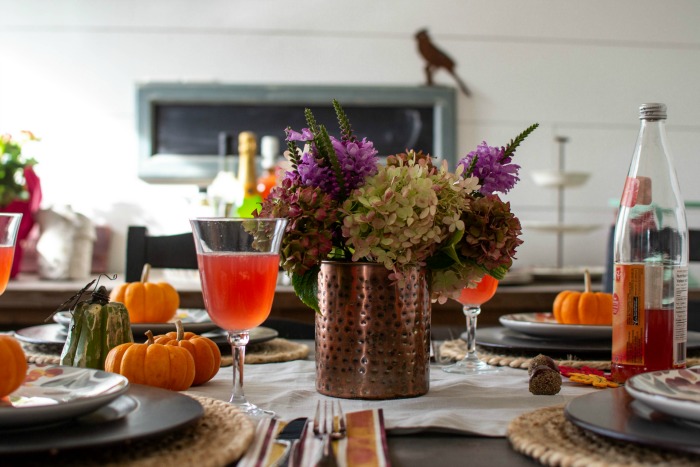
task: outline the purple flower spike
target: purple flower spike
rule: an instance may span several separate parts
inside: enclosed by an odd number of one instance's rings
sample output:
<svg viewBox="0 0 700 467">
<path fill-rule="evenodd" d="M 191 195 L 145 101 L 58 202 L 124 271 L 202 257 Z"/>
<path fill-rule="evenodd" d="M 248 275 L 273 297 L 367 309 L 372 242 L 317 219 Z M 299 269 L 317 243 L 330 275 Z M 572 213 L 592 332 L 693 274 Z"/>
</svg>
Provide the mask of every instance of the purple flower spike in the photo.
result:
<svg viewBox="0 0 700 467">
<path fill-rule="evenodd" d="M 307 128 L 303 128 L 301 133 L 290 129 L 286 129 L 287 135 L 286 141 L 301 141 L 305 142 L 312 141 L 314 138 L 312 132 Z"/>
<path fill-rule="evenodd" d="M 331 142 L 335 151 L 345 184 L 345 190 L 346 194 L 365 183 L 366 178 L 376 174 L 378 170 L 377 150 L 373 147 L 373 143 L 364 139 L 360 141 L 342 141 L 330 136 Z M 325 192 L 331 195 L 334 199 L 338 198 L 340 191 L 335 174 L 330 164 L 317 156 L 313 148 L 311 152 L 303 153 L 297 169 L 303 185 L 321 188 Z"/>
<path fill-rule="evenodd" d="M 345 181 L 345 187 L 347 193 L 364 184 L 366 178 L 375 175 L 378 171 L 378 160 L 376 156 L 378 152 L 374 147 L 373 143 L 364 138 L 360 141 L 341 141 L 331 136 L 331 141 L 339 162 Z"/>
<path fill-rule="evenodd" d="M 471 152 L 457 163 L 463 165 L 466 171 L 471 165 L 474 157 L 478 157 L 471 174 L 480 180 L 481 187 L 480 192 L 485 195 L 490 195 L 497 192 L 506 193 L 513 188 L 519 179 L 518 175 L 519 165 L 511 163 L 511 157 L 503 158 L 505 148 L 489 147 L 485 141 L 477 147 L 477 150 Z"/>
</svg>

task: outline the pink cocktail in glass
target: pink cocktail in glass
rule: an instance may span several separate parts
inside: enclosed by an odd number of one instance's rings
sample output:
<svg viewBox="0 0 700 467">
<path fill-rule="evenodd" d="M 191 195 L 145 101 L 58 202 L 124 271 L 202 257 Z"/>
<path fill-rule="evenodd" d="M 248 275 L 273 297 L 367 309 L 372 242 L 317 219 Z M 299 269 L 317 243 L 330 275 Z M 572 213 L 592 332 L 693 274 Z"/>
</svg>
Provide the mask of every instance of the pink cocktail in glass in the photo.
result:
<svg viewBox="0 0 700 467">
<path fill-rule="evenodd" d="M 212 321 L 224 330 L 248 330 L 258 326 L 269 317 L 277 281 L 279 269 L 279 254 L 218 253 L 197 254 L 202 286 L 206 291 L 205 297 L 205 306 Z"/>
<path fill-rule="evenodd" d="M 22 217 L 22 213 L 0 213 L 0 294 L 4 293 L 8 283 L 11 272 L 17 235 Z"/>
<path fill-rule="evenodd" d="M 275 413 L 261 409 L 247 400 L 243 391 L 243 373 L 245 357 L 245 347 L 249 340 L 249 330 L 263 323 L 270 313 L 276 287 L 279 269 L 279 250 L 287 220 L 258 218 L 251 219 L 221 218 L 199 218 L 191 220 L 196 249 L 204 302 L 208 313 L 213 322 L 226 331 L 233 355 L 233 388 L 230 402 L 255 418 Z"/>
<path fill-rule="evenodd" d="M 464 288 L 461 293 L 457 301 L 463 305 L 463 311 L 466 317 L 467 353 L 463 359 L 454 364 L 443 367 L 443 370 L 450 373 L 473 374 L 496 372 L 500 371 L 500 368 L 492 366 L 480 360 L 477 355 L 475 338 L 477 325 L 477 317 L 481 311 L 481 305 L 490 300 L 495 294 L 498 287 L 498 280 L 488 275 L 484 275 L 482 279 L 473 287 Z"/>
</svg>

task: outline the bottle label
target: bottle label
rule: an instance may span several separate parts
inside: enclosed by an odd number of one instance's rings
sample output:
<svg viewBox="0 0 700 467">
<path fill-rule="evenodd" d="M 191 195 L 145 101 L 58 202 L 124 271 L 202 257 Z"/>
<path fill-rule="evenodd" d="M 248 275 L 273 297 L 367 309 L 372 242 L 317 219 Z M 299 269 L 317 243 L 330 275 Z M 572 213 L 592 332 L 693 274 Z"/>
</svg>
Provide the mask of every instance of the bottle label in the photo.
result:
<svg viewBox="0 0 700 467">
<path fill-rule="evenodd" d="M 674 366 L 684 366 L 686 362 L 687 324 L 688 290 L 688 267 L 679 267 L 674 270 L 674 318 L 673 341 L 674 345 L 673 354 Z"/>
<path fill-rule="evenodd" d="M 615 264 L 613 288 L 613 318 L 612 361 L 613 365 L 637 366 L 654 370 L 684 367 L 686 362 L 688 267 L 664 267 L 662 263 L 632 264 Z M 670 291 L 673 287 L 673 295 L 665 295 L 664 291 Z M 668 278 L 668 284 L 664 283 L 664 278 Z"/>
<path fill-rule="evenodd" d="M 638 204 L 645 205 L 650 205 L 652 202 L 652 182 L 651 178 L 642 176 L 636 177 L 627 177 L 625 183 L 621 200 L 621 207 L 633 207 Z"/>
<path fill-rule="evenodd" d="M 612 359 L 613 364 L 644 365 L 645 278 L 643 264 L 616 264 L 614 272 L 613 295 L 613 318 Z"/>
<path fill-rule="evenodd" d="M 637 178 L 631 177 L 627 177 L 625 183 L 621 200 L 621 207 L 635 207 L 637 200 L 637 195 L 639 188 L 639 182 Z"/>
</svg>

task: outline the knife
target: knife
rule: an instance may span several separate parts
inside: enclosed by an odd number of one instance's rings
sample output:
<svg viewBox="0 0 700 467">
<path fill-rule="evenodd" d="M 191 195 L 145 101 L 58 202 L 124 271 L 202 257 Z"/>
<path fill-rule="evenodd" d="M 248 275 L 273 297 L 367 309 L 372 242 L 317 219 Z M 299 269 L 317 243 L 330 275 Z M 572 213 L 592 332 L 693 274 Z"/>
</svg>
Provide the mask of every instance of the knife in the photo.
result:
<svg viewBox="0 0 700 467">
<path fill-rule="evenodd" d="M 281 467 L 285 467 L 289 464 L 290 454 L 294 452 L 296 445 L 301 437 L 307 422 L 307 418 L 297 418 L 288 423 L 276 437 L 275 443 L 285 444 L 285 448 L 283 453 L 275 465 Z"/>
</svg>

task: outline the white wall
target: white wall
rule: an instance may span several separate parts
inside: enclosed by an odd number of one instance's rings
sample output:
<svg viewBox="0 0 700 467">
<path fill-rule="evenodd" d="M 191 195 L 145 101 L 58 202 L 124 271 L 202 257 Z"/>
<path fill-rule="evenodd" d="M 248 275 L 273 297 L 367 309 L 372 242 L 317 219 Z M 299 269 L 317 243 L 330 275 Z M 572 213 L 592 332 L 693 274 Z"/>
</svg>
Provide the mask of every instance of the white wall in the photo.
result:
<svg viewBox="0 0 700 467">
<path fill-rule="evenodd" d="M 195 187 L 146 185 L 136 177 L 135 83 L 143 81 L 211 80 L 232 83 L 423 85 L 423 63 L 416 50 L 413 33 L 427 26 L 435 42 L 457 62 L 457 70 L 473 91 L 472 98 L 458 97 L 458 149 L 462 156 L 483 140 L 501 146 L 534 121 L 542 125 L 518 151 L 522 180 L 509 197 L 521 221 L 555 220 L 556 191 L 535 186 L 531 171 L 556 166 L 558 157 L 557 135 L 567 136 L 566 169 L 592 172 L 587 185 L 566 191 L 567 222 L 601 224 L 593 233 L 566 236 L 564 265 L 603 265 L 607 227 L 614 219 L 608 200 L 619 198 L 638 130 L 637 108 L 641 102 L 664 101 L 669 107 L 668 131 L 683 193 L 687 200 L 700 200 L 697 149 L 700 145 L 700 3 L 693 1 L 624 0 L 620 1 L 523 0 L 409 0 L 300 1 L 266 0 L 61 0 L 0 0 L 0 132 L 28 128 L 43 138 L 36 150 L 47 205 L 67 203 L 116 231 L 110 261 L 113 270 L 122 271 L 126 225 L 146 223 L 156 233 L 187 231 Z M 517 266 L 555 265 L 555 235 L 525 230 Z M 435 76 L 438 84 L 453 85 L 451 77 L 442 71 Z M 689 211 L 690 225 L 699 226 L 698 214 Z"/>
</svg>

